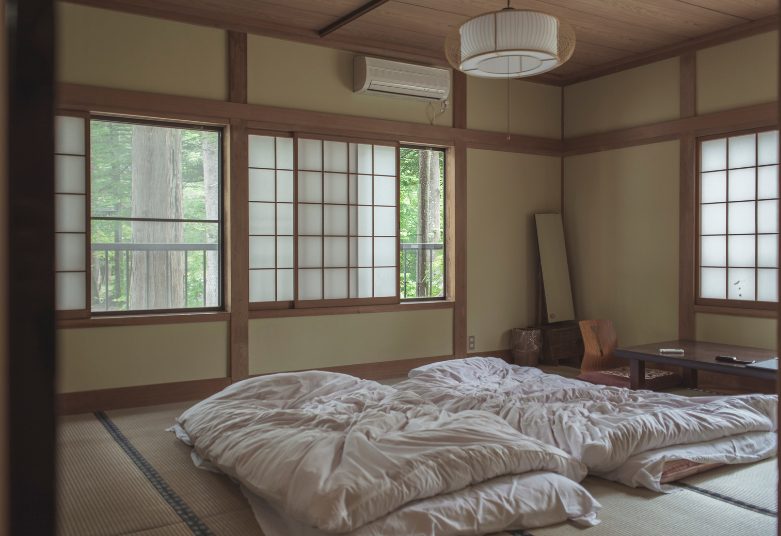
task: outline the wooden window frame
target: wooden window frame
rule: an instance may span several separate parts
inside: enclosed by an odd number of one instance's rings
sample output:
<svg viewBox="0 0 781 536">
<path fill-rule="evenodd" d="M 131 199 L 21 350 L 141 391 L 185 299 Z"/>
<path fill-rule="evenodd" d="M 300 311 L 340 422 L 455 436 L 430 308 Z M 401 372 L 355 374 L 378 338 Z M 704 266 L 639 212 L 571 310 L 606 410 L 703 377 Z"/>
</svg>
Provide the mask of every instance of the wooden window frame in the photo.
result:
<svg viewBox="0 0 781 536">
<path fill-rule="evenodd" d="M 384 309 L 397 307 L 401 304 L 400 289 L 396 284 L 396 295 L 388 297 L 354 298 L 307 300 L 300 300 L 298 296 L 299 287 L 298 282 L 299 273 L 298 258 L 298 211 L 299 207 L 298 194 L 298 140 L 304 139 L 385 146 L 396 147 L 396 236 L 396 273 L 395 280 L 399 282 L 400 272 L 399 260 L 400 246 L 398 231 L 400 224 L 400 142 L 396 141 L 371 137 L 360 137 L 322 134 L 293 131 L 268 130 L 259 128 L 247 128 L 247 135 L 285 137 L 293 137 L 293 189 L 294 203 L 293 221 L 294 232 L 293 236 L 294 250 L 294 300 L 267 302 L 249 302 L 250 318 L 263 318 L 279 316 L 309 316 L 302 314 L 288 315 L 284 311 L 289 310 L 298 311 L 321 310 L 323 315 L 335 314 L 341 310 L 345 313 L 351 312 L 366 312 L 366 308 L 379 307 Z M 350 271 L 349 260 L 349 209 L 348 212 L 348 292 Z M 324 279 L 326 267 L 321 267 Z M 442 301 L 438 298 L 434 300 L 425 299 L 425 301 Z M 350 172 L 348 168 L 348 186 Z M 280 311 L 276 315 L 273 311 Z M 325 287 L 323 282 L 323 292 Z"/>
<path fill-rule="evenodd" d="M 440 146 L 428 144 L 412 143 L 400 143 L 400 150 L 405 148 L 421 150 L 442 151 L 444 156 L 443 161 L 444 167 L 442 171 L 444 177 L 442 197 L 444 205 L 442 226 L 443 248 L 443 295 L 435 297 L 423 297 L 403 298 L 399 292 L 400 303 L 408 303 L 446 301 L 451 300 L 449 289 L 451 288 L 450 281 L 452 277 L 448 268 L 450 266 L 449 259 L 449 250 L 448 243 L 453 235 L 448 231 L 450 224 L 450 212 L 448 209 L 448 205 L 453 202 L 453 197 L 450 195 L 452 174 L 449 168 L 452 164 L 448 153 L 454 148 L 446 146 Z M 399 162 L 399 198 L 400 196 L 400 177 L 401 171 Z M 400 198 L 399 200 L 399 214 L 400 212 Z"/>
<path fill-rule="evenodd" d="M 61 328 L 76 327 L 127 325 L 146 325 L 158 323 L 182 323 L 224 320 L 228 319 L 228 294 L 230 290 L 230 282 L 227 276 L 228 256 L 230 252 L 229 227 L 226 223 L 228 188 L 229 159 L 227 155 L 228 145 L 228 121 L 217 123 L 183 119 L 148 118 L 143 116 L 116 114 L 106 114 L 67 110 L 56 110 L 55 115 L 85 118 L 86 156 L 86 231 L 85 235 L 86 265 L 86 309 L 75 311 L 57 311 L 56 317 Z M 91 235 L 92 231 L 91 196 L 91 124 L 93 120 L 113 121 L 128 124 L 138 124 L 168 128 L 175 127 L 184 129 L 213 131 L 220 133 L 219 158 L 220 184 L 219 215 L 220 259 L 219 263 L 220 277 L 220 305 L 210 307 L 130 310 L 116 311 L 91 311 L 91 280 L 92 274 Z"/>
<path fill-rule="evenodd" d="M 778 302 L 766 302 L 754 300 L 743 300 L 704 298 L 700 297 L 701 279 L 701 185 L 702 179 L 701 175 L 702 143 L 708 141 L 779 130 L 777 125 L 732 131 L 697 137 L 695 145 L 696 154 L 695 163 L 695 175 L 694 202 L 695 206 L 694 237 L 695 244 L 694 251 L 694 312 L 738 316 L 777 318 Z M 727 178 L 727 199 L 725 203 L 728 212 L 729 200 L 729 179 Z M 754 269 L 756 274 L 758 253 L 755 249 L 755 264 Z M 727 227 L 725 236 L 728 241 L 730 235 Z M 724 269 L 729 270 L 729 258 Z M 727 177 L 729 176 L 729 164 L 727 160 Z M 756 212 L 759 208 L 755 206 L 755 222 L 757 217 Z M 759 236 L 755 229 L 754 237 Z M 759 165 L 755 165 L 753 169 L 758 169 Z M 779 169 L 781 169 L 781 162 L 779 162 Z M 781 270 L 779 265 L 776 270 Z"/>
</svg>

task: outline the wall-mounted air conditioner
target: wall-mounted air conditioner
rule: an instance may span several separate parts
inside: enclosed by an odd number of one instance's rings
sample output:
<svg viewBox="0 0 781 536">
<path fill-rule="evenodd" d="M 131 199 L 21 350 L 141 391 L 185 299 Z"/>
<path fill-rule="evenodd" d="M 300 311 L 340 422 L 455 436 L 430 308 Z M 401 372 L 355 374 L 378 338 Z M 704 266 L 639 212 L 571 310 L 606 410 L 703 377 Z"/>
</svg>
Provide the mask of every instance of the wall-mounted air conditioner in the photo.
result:
<svg viewBox="0 0 781 536">
<path fill-rule="evenodd" d="M 446 69 L 421 66 L 361 56 L 357 56 L 354 60 L 354 91 L 358 93 L 423 101 L 433 103 L 447 100 L 450 92 L 450 71 Z"/>
</svg>

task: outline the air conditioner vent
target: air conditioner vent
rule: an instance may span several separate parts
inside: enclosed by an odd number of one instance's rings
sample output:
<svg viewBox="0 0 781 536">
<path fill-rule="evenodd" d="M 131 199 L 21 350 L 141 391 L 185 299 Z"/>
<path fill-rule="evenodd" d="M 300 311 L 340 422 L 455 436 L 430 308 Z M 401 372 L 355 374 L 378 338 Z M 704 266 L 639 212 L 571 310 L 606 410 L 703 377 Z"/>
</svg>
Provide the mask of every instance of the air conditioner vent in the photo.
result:
<svg viewBox="0 0 781 536">
<path fill-rule="evenodd" d="M 438 102 L 447 100 L 450 92 L 450 71 L 445 69 L 421 66 L 371 58 L 364 56 L 357 56 L 354 61 L 354 92 L 360 93 L 430 102 Z"/>
</svg>

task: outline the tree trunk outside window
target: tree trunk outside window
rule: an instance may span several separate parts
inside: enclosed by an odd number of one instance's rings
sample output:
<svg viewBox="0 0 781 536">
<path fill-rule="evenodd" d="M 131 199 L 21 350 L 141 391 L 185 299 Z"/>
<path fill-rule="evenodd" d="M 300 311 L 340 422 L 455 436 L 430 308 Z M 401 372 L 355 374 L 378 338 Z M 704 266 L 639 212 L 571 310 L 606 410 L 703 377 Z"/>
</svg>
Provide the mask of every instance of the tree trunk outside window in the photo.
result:
<svg viewBox="0 0 781 536">
<path fill-rule="evenodd" d="M 132 191 L 131 218 L 183 218 L 182 151 L 180 130 L 140 125 L 132 125 Z M 182 252 L 148 251 L 137 251 L 132 254 L 131 288 L 130 301 L 131 309 L 159 309 L 184 307 L 184 257 Z M 131 225 L 132 243 L 183 243 L 183 223 L 144 222 L 133 221 Z"/>
<path fill-rule="evenodd" d="M 206 213 L 205 216 L 207 220 L 217 220 L 219 216 L 219 172 L 218 143 L 219 137 L 212 132 L 202 132 L 202 155 Z M 206 271 L 207 279 L 205 283 L 206 306 L 219 306 L 219 251 L 208 251 L 206 255 L 207 261 Z M 208 243 L 218 243 L 217 233 L 220 231 L 216 225 L 209 225 L 207 233 Z"/>
<path fill-rule="evenodd" d="M 439 243 L 441 232 L 440 203 L 441 196 L 440 183 L 440 169 L 439 152 L 427 150 L 419 150 L 418 210 L 417 242 L 422 244 Z M 427 297 L 430 278 L 434 276 L 428 270 L 431 252 L 427 250 L 418 250 L 417 254 L 416 279 L 416 295 L 420 297 Z"/>
</svg>

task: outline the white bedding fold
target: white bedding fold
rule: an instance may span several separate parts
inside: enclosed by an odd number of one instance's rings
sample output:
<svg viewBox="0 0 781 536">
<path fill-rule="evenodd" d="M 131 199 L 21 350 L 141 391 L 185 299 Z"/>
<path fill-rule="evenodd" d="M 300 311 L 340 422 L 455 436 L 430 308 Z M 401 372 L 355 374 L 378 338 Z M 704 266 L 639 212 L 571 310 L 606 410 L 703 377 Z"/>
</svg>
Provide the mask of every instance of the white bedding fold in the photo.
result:
<svg viewBox="0 0 781 536">
<path fill-rule="evenodd" d="M 518 475 L 534 471 L 550 471 L 579 482 L 586 474 L 585 466 L 561 450 L 520 434 L 498 417 L 483 412 L 465 411 L 453 416 L 416 395 L 341 374 L 314 371 L 303 373 L 275 375 L 245 380 L 187 410 L 178 420 L 200 457 L 241 482 L 248 489 L 303 524 L 331 533 L 351 532 L 411 502 L 453 492 L 505 475 Z"/>
<path fill-rule="evenodd" d="M 715 441 L 748 433 L 773 432 L 777 429 L 777 397 L 773 395 L 754 395 L 688 398 L 670 394 L 606 387 L 546 374 L 538 369 L 514 366 L 494 358 L 469 358 L 438 363 L 410 372 L 410 379 L 394 386 L 399 389 L 416 393 L 449 412 L 479 410 L 500 416 L 514 428 L 524 434 L 561 449 L 584 462 L 592 473 L 603 475 L 611 475 L 634 455 L 673 446 Z M 759 449 L 767 456 L 775 455 L 775 450 Z M 755 456 L 749 444 L 744 455 Z"/>
</svg>

